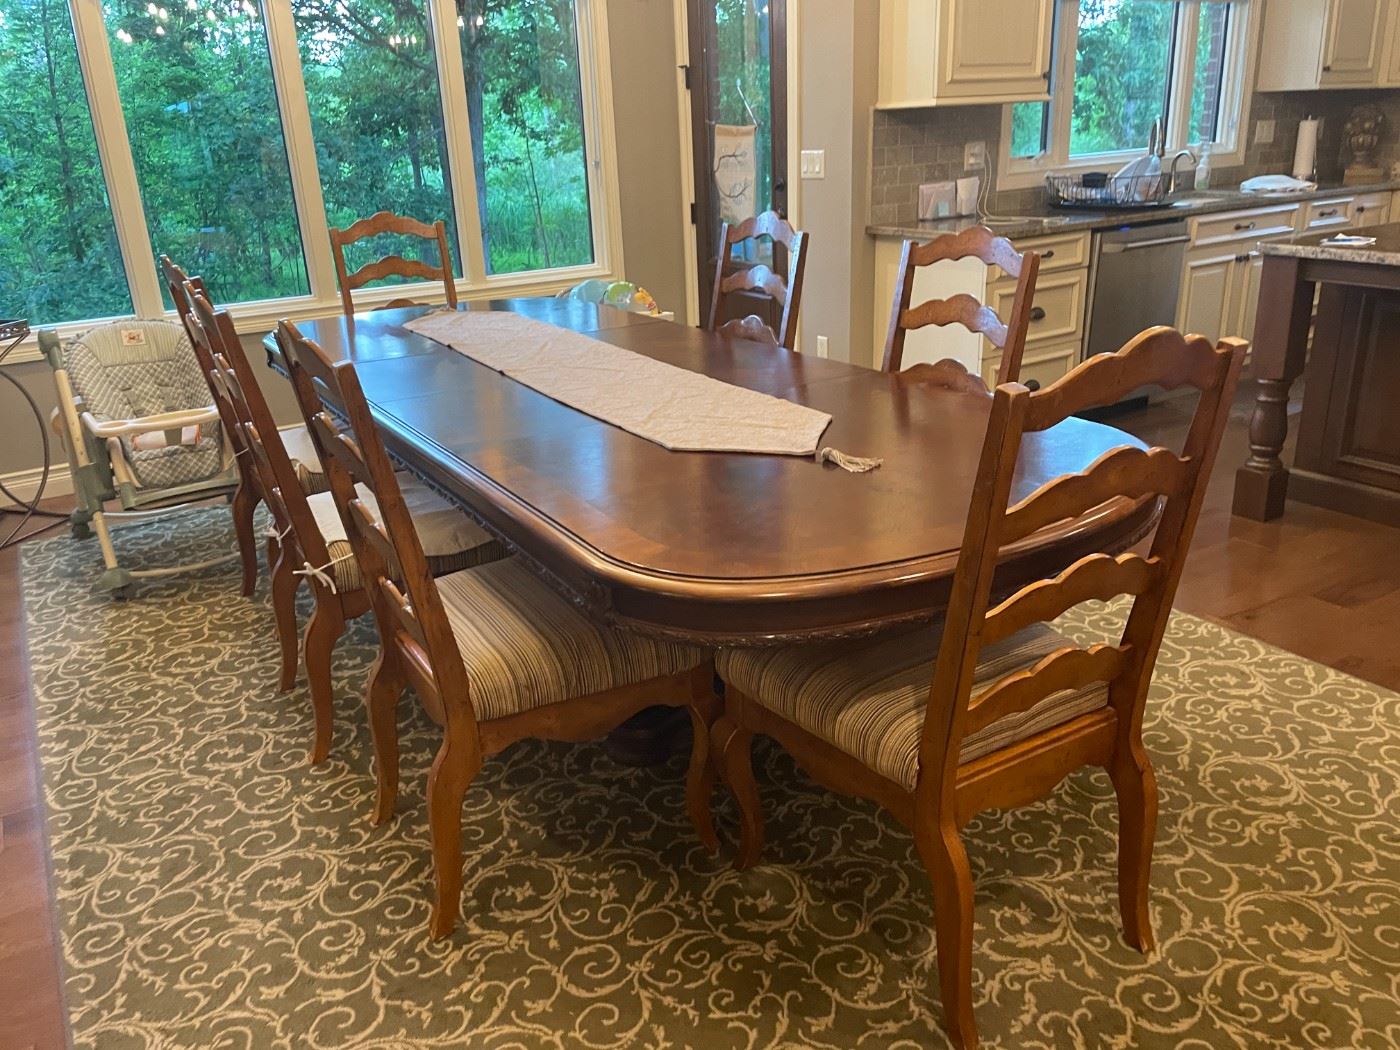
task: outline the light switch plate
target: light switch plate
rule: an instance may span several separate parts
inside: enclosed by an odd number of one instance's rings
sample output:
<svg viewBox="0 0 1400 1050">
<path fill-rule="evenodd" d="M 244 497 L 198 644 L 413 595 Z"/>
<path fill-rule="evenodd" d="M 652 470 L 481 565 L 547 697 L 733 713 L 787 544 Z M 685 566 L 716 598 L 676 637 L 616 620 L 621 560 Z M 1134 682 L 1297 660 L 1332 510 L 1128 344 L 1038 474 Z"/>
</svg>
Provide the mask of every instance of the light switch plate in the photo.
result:
<svg viewBox="0 0 1400 1050">
<path fill-rule="evenodd" d="M 816 338 L 816 353 L 819 358 L 827 358 L 829 355 L 829 344 L 828 337 L 824 335 L 818 335 Z"/>
<path fill-rule="evenodd" d="M 802 179 L 824 179 L 824 172 L 825 150 L 811 150 L 803 149 L 801 153 L 800 162 Z"/>
<path fill-rule="evenodd" d="M 965 143 L 964 169 L 968 171 L 979 171 L 986 169 L 987 147 L 985 140 L 974 140 Z"/>
<path fill-rule="evenodd" d="M 1267 120 L 1258 120 L 1255 124 L 1255 133 L 1254 140 L 1256 144 L 1268 144 L 1273 142 L 1275 137 L 1275 121 L 1271 119 Z"/>
</svg>

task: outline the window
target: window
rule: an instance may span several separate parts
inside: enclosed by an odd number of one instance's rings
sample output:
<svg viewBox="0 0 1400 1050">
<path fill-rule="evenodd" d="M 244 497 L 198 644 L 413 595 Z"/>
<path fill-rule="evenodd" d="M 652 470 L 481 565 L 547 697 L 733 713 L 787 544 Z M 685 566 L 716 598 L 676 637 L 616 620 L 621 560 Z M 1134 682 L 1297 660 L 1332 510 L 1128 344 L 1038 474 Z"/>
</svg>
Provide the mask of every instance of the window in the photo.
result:
<svg viewBox="0 0 1400 1050">
<path fill-rule="evenodd" d="M 379 210 L 388 210 L 424 221 L 446 220 L 458 275 L 462 274 L 460 245 L 455 224 L 439 83 L 426 4 L 380 0 L 304 0 L 293 8 L 328 226 L 342 228 Z M 346 248 L 347 264 L 351 271 L 389 252 L 401 254 L 423 250 L 420 238 L 401 238 L 390 244 L 371 237 Z M 437 250 L 429 246 L 433 264 Z"/>
<path fill-rule="evenodd" d="M 465 0 L 458 23 L 469 110 L 478 198 L 488 272 L 498 274 L 582 265 L 593 261 L 576 12 L 574 0 L 557 0 L 551 3 L 487 3 L 483 0 Z"/>
<path fill-rule="evenodd" d="M 145 3 L 107 0 L 103 6 L 129 142 L 154 254 L 168 253 L 190 272 L 201 274 L 217 302 L 236 302 L 306 294 L 309 288 L 265 31 L 259 8 L 248 0 L 165 0 Z"/>
<path fill-rule="evenodd" d="M 606 2 L 597 0 L 2 0 L 0 18 L 0 313 L 25 315 L 34 325 L 81 327 L 99 318 L 170 311 L 155 257 L 163 252 L 206 280 L 214 299 L 258 326 L 299 311 L 333 310 L 339 300 L 327 231 L 384 209 L 448 225 L 460 294 L 499 295 L 527 287 L 547 291 L 613 273 L 618 226 L 616 176 L 599 152 L 612 149 L 606 56 Z M 381 238 L 348 249 L 352 269 L 382 254 L 437 253 L 413 238 Z M 367 305 L 404 294 L 370 288 L 356 295 Z M 417 299 L 439 294 L 430 284 L 410 293 Z"/>
<path fill-rule="evenodd" d="M 1163 119 L 1168 150 L 1196 147 L 1203 143 L 1233 149 L 1243 91 L 1246 19 L 1240 1 L 1212 0 L 1063 0 L 1057 7 L 1052 102 L 1020 103 L 1007 107 L 1005 172 L 1031 174 L 1035 178 L 1049 168 L 1105 166 L 1121 156 L 1146 149 L 1153 123 Z"/>
<path fill-rule="evenodd" d="M 0 108 L 0 314 L 26 316 L 34 325 L 51 324 L 79 317 L 95 318 L 130 313 L 132 306 L 102 172 L 67 5 L 61 0 L 8 0 L 0 13 L 0 84 L 4 84 L 4 104 Z"/>
</svg>

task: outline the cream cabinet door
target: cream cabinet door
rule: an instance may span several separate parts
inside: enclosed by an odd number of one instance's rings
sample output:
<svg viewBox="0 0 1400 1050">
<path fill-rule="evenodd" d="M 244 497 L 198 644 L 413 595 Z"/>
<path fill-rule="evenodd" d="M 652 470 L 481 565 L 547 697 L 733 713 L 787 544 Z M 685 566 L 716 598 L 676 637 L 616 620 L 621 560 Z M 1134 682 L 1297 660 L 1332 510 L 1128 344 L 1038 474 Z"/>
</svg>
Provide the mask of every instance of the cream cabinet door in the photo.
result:
<svg viewBox="0 0 1400 1050">
<path fill-rule="evenodd" d="M 1055 0 L 944 0 L 941 7 L 943 52 L 940 58 L 939 94 L 949 97 L 966 97 L 997 101 L 1045 95 L 1048 89 Z"/>
<path fill-rule="evenodd" d="M 1185 333 L 1203 335 L 1214 341 L 1223 335 L 1236 334 L 1228 330 L 1238 325 L 1238 301 L 1233 297 L 1239 251 L 1206 250 L 1187 254 L 1185 265 L 1176 326 Z"/>
<path fill-rule="evenodd" d="M 1387 5 L 1384 0 L 1330 0 L 1320 78 L 1321 85 L 1328 86 L 1377 84 L 1380 78 L 1380 56 Z"/>
</svg>

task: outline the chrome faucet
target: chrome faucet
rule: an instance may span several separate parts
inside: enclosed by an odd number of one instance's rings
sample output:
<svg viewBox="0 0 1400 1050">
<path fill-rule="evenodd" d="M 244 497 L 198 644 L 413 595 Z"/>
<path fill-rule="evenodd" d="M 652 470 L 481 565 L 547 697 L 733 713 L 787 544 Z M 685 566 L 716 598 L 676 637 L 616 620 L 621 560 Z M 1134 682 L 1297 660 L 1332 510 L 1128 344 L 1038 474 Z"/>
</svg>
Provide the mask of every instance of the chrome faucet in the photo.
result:
<svg viewBox="0 0 1400 1050">
<path fill-rule="evenodd" d="M 1190 158 L 1193 166 L 1198 163 L 1198 158 L 1190 149 L 1181 149 L 1172 159 L 1169 170 L 1167 189 L 1168 196 L 1177 192 L 1178 162 L 1183 156 Z"/>
</svg>

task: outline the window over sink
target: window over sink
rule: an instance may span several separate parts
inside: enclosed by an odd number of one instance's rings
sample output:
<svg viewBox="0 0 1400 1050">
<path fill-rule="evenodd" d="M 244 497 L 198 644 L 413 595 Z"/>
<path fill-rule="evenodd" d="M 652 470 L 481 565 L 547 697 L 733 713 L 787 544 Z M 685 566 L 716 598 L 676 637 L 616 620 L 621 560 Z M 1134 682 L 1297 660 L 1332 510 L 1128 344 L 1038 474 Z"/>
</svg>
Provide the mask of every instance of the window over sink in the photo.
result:
<svg viewBox="0 0 1400 1050">
<path fill-rule="evenodd" d="M 1249 14 L 1246 0 L 1061 0 L 1056 9 L 1055 44 L 1050 102 L 1017 103 L 1004 108 L 1001 186 L 1034 185 L 1047 170 L 1112 167 L 1147 148 L 1151 126 L 1160 117 L 1164 122 L 1168 153 L 1209 143 L 1221 164 L 1237 149 L 1248 52 Z"/>
</svg>

